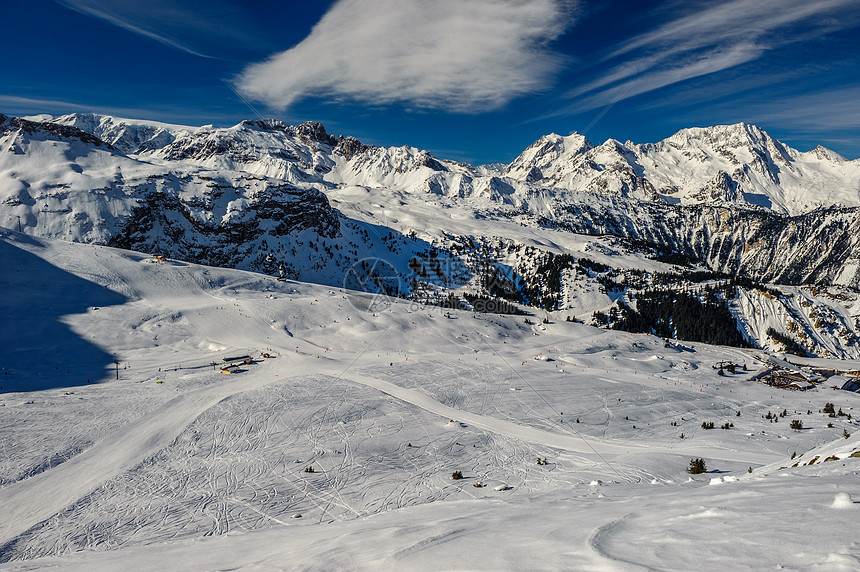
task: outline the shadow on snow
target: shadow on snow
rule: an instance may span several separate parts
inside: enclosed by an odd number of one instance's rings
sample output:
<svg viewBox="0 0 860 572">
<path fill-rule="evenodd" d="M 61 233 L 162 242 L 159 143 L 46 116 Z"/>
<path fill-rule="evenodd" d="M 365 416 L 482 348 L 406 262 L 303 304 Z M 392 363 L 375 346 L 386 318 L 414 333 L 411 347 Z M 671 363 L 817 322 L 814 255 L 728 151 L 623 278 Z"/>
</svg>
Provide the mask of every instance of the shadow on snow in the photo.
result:
<svg viewBox="0 0 860 572">
<path fill-rule="evenodd" d="M 79 336 L 62 320 L 65 316 L 87 312 L 89 308 L 123 304 L 127 299 L 122 295 L 56 267 L 38 256 L 11 243 L 28 243 L 31 248 L 40 248 L 41 244 L 24 235 L 5 231 L 0 236 L 0 258 L 3 262 L 3 271 L 0 275 L 0 385 L 0 392 L 29 391 L 83 385 L 89 380 L 94 383 L 103 380 L 111 373 L 114 357 L 102 349 Z"/>
</svg>

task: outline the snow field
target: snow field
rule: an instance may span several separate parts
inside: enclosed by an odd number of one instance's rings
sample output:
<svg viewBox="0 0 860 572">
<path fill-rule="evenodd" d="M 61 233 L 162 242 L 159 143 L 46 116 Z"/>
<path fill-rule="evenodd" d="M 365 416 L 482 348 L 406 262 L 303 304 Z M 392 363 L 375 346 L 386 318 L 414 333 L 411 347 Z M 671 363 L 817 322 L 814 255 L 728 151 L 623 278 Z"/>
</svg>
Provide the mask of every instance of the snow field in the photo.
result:
<svg viewBox="0 0 860 572">
<path fill-rule="evenodd" d="M 827 401 L 855 414 L 858 396 L 825 388 L 803 393 L 776 390 L 749 380 L 758 365 L 753 352 L 694 344 L 682 346 L 648 336 L 609 332 L 566 321 L 528 327 L 521 317 L 459 314 L 451 321 L 439 310 L 396 301 L 383 313 L 361 312 L 342 291 L 241 272 L 173 262 L 151 263 L 146 256 L 118 250 L 4 235 L 3 242 L 34 268 L 50 265 L 55 309 L 32 316 L 32 327 L 44 332 L 65 324 L 75 341 L 98 349 L 102 363 L 74 365 L 78 345 L 54 348 L 56 367 L 9 367 L 0 396 L 0 506 L 0 560 L 5 568 L 53 566 L 93 569 L 176 567 L 487 569 L 508 568 L 685 569 L 691 560 L 734 569 L 778 564 L 793 569 L 857 567 L 860 554 L 852 533 L 854 510 L 830 508 L 838 492 L 857 497 L 856 473 L 860 466 L 857 423 L 818 413 Z M 81 287 L 80 280 L 99 285 L 110 304 L 84 307 L 61 295 L 63 288 Z M 257 362 L 235 375 L 221 375 L 210 363 L 250 352 Z M 3 283 L 12 303 L 26 300 L 32 283 L 10 275 Z M 749 371 L 718 376 L 712 365 L 721 359 L 749 364 Z M 691 457 L 705 457 L 710 473 L 690 477 L 685 470 Z M 28 351 L 7 345 L 2 358 L 19 364 Z M 791 468 L 791 453 L 820 461 Z M 786 409 L 789 415 L 774 424 L 762 416 Z M 795 417 L 805 421 L 802 432 L 788 428 Z M 113 355 L 120 359 L 120 379 L 115 381 Z M 816 543 L 803 542 L 814 528 Z"/>
</svg>

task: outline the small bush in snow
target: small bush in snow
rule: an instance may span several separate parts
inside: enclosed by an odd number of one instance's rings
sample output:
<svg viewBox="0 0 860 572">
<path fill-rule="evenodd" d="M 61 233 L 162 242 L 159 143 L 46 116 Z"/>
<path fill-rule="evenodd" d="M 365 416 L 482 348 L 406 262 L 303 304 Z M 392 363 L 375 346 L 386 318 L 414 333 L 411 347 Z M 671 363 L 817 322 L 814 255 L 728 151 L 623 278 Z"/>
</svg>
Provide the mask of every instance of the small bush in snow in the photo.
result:
<svg viewBox="0 0 860 572">
<path fill-rule="evenodd" d="M 803 423 L 800 419 L 795 419 L 791 421 L 790 426 L 791 429 L 796 431 L 800 431 L 803 427 Z"/>
<path fill-rule="evenodd" d="M 696 459 L 691 459 L 688 471 L 691 474 L 701 474 L 707 472 L 706 462 L 701 458 Z"/>
<path fill-rule="evenodd" d="M 454 480 L 458 480 L 463 478 L 463 476 L 462 472 L 458 470 L 459 471 L 454 471 L 452 474 L 452 479 Z"/>
</svg>

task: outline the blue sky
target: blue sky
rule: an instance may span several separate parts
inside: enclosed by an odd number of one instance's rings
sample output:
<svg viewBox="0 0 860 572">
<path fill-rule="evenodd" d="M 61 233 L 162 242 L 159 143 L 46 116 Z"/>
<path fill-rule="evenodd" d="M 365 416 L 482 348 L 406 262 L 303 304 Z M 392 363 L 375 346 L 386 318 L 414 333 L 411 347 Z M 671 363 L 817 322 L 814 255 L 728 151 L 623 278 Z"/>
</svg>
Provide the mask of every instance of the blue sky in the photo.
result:
<svg viewBox="0 0 860 572">
<path fill-rule="evenodd" d="M 860 0 L 597 1 L 555 0 L 369 0 L 256 2 L 148 0 L 145 4 L 123 0 L 32 0 L 4 5 L 6 55 L 0 88 L 0 112 L 14 115 L 87 111 L 179 123 L 228 125 L 259 115 L 295 123 L 317 119 L 335 134 L 350 134 L 375 145 L 412 145 L 433 151 L 437 156 L 476 163 L 507 162 L 542 134 L 580 132 L 599 143 L 610 137 L 642 143 L 660 140 L 682 128 L 744 121 L 759 125 L 781 140 L 804 151 L 819 143 L 853 159 L 860 155 Z"/>
</svg>

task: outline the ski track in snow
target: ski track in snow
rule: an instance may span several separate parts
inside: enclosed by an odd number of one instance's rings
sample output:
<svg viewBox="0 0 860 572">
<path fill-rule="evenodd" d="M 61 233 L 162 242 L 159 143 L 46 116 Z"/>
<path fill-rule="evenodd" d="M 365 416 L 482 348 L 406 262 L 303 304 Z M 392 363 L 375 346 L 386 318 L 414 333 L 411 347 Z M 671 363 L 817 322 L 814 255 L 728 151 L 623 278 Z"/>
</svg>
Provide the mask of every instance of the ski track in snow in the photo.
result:
<svg viewBox="0 0 860 572">
<path fill-rule="evenodd" d="M 31 527 L 70 505 L 108 479 L 130 468 L 137 462 L 151 455 L 171 442 L 179 432 L 195 418 L 225 398 L 273 382 L 276 378 L 249 377 L 234 384 L 224 384 L 183 394 L 171 400 L 156 412 L 123 428 L 110 439 L 98 443 L 84 452 L 52 470 L 0 489 L 0 505 L 7 507 L 4 518 L 0 525 L 0 547 Z"/>
<path fill-rule="evenodd" d="M 71 505 L 104 482 L 127 470 L 171 443 L 182 430 L 196 418 L 228 397 L 257 389 L 273 382 L 289 383 L 289 378 L 266 377 L 260 375 L 237 382 L 189 392 L 171 400 L 155 413 L 124 428 L 109 441 L 100 443 L 56 468 L 0 490 L 0 503 L 14 508 L 7 513 L 7 523 L 0 530 L 0 545 L 4 545 L 30 528 Z M 639 452 L 682 454 L 707 454 L 711 457 L 744 462 L 761 461 L 762 455 L 700 447 L 680 447 L 666 448 L 608 441 L 553 433 L 486 416 L 471 413 L 444 405 L 418 392 L 353 372 L 346 372 L 340 379 L 360 383 L 441 417 L 455 419 L 500 436 L 586 456 L 601 455 L 627 455 Z M 324 515 L 333 503 L 356 512 L 332 494 L 328 495 L 306 491 L 318 508 L 325 504 Z M 215 533 L 227 532 L 227 526 L 215 526 Z M 325 422 L 324 414 L 319 421 L 319 427 Z M 337 370 L 327 372 L 337 375 Z M 213 517 L 217 524 L 220 517 Z"/>
</svg>

